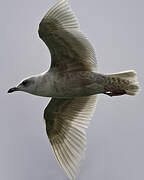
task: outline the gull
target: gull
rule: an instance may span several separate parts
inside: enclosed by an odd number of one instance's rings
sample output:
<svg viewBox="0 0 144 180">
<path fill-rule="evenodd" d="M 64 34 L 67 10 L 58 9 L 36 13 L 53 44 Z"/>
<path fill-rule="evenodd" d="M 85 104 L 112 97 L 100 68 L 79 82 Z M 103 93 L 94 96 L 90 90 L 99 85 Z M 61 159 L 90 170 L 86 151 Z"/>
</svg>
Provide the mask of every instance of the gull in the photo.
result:
<svg viewBox="0 0 144 180">
<path fill-rule="evenodd" d="M 110 96 L 130 95 L 133 96 L 138 92 L 139 86 L 136 80 L 136 72 L 133 70 L 125 71 L 108 75 L 97 73 L 97 66 L 95 52 L 87 37 L 80 31 L 80 26 L 77 19 L 68 2 L 68 0 L 61 0 L 48 11 L 40 23 L 38 32 L 40 37 L 47 46 L 50 51 L 51 57 L 51 66 L 49 70 L 40 74 L 25 79 L 17 86 L 8 90 L 8 94 L 17 91 L 23 91 L 34 95 L 53 98 L 44 110 L 44 118 L 46 127 L 46 131 L 56 158 L 61 167 L 70 179 L 75 179 L 78 174 L 81 160 L 83 158 L 86 147 L 86 129 L 93 115 L 96 106 L 97 94 L 104 94 Z"/>
</svg>

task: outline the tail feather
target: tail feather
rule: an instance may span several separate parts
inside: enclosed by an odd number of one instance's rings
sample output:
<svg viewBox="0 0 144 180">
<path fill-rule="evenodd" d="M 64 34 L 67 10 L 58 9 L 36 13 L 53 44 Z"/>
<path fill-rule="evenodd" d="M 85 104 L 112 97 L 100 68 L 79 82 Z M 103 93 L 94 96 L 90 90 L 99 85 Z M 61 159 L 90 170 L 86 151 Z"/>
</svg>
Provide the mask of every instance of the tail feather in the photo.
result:
<svg viewBox="0 0 144 180">
<path fill-rule="evenodd" d="M 130 81 L 134 81 L 132 82 L 136 81 L 136 71 L 132 70 L 128 70 L 130 71 L 124 71 L 116 73 L 110 74 L 109 77 L 118 77 L 124 79 L 126 79 Z"/>
<path fill-rule="evenodd" d="M 108 77 L 116 79 L 120 79 L 120 88 L 122 88 L 122 90 L 125 90 L 126 94 L 131 95 L 136 95 L 136 94 L 139 90 L 139 82 L 138 84 L 137 79 L 136 72 L 133 70 L 129 70 L 131 71 L 125 71 L 121 72 L 108 75 Z"/>
<path fill-rule="evenodd" d="M 138 82 L 134 82 L 136 83 L 132 83 L 129 85 L 127 90 L 125 90 L 128 95 L 136 95 L 139 90 L 139 86 Z"/>
</svg>

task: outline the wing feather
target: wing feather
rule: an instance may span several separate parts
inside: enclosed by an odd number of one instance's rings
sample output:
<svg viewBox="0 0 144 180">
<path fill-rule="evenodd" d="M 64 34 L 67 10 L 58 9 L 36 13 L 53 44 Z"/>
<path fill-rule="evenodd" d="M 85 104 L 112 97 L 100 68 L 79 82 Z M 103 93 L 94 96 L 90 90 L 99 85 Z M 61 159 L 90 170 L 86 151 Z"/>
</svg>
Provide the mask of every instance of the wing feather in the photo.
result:
<svg viewBox="0 0 144 180">
<path fill-rule="evenodd" d="M 69 5 L 67 0 L 60 0 L 54 7 L 49 10 L 40 23 L 39 28 L 39 35 L 40 37 L 45 43 L 48 47 L 50 51 L 52 60 L 51 67 L 53 70 L 60 71 L 96 71 L 96 60 L 95 53 L 92 46 L 88 40 L 88 38 L 80 31 L 80 27 L 77 19 L 74 13 L 71 9 Z"/>
<path fill-rule="evenodd" d="M 44 117 L 46 124 L 46 130 L 55 155 L 60 165 L 69 177 L 69 178 L 74 179 L 78 173 L 80 164 L 80 162 L 84 154 L 86 147 L 86 134 L 85 130 L 88 126 L 88 122 L 89 122 L 92 116 L 96 106 L 96 95 L 92 95 L 94 96 L 83 97 L 71 99 L 60 99 L 52 98 L 50 102 L 46 108 L 44 112 Z"/>
<path fill-rule="evenodd" d="M 74 12 L 71 9 L 68 3 L 68 0 L 61 0 L 50 9 L 46 14 L 42 20 L 40 24 L 40 26 L 46 25 L 45 26 L 49 25 L 49 32 L 52 32 L 58 29 L 70 29 L 68 28 L 76 29 L 80 29 L 79 23 Z"/>
</svg>

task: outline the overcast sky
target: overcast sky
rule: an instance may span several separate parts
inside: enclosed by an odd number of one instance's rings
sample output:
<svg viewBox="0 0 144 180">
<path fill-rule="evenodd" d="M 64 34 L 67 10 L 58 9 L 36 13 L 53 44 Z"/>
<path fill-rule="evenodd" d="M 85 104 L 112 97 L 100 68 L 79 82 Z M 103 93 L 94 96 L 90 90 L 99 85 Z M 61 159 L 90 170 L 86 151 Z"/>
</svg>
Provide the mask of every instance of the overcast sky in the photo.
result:
<svg viewBox="0 0 144 180">
<path fill-rule="evenodd" d="M 144 174 L 144 99 L 143 89 L 144 77 L 144 0 L 70 0 L 70 4 L 77 15 L 80 22 L 81 28 L 88 36 L 96 51 L 98 63 L 98 71 L 104 73 L 111 73 L 125 70 L 134 69 L 137 71 L 138 77 L 142 90 L 137 96 L 133 97 L 127 96 L 109 98 L 108 96 L 100 95 L 98 99 L 96 111 L 88 130 L 88 142 L 86 156 L 82 164 L 81 170 L 77 180 L 144 180 Z M 0 126 L 0 180 L 7 180 L 69 180 L 59 167 L 52 152 L 45 130 L 43 119 L 43 111 L 49 100 L 48 98 L 37 97 L 28 94 L 20 93 L 7 94 L 7 90 L 17 84 L 25 77 L 45 71 L 50 66 L 50 56 L 46 46 L 39 38 L 37 32 L 39 23 L 41 19 L 50 7 L 58 1 L 54 0 L 5 0 L 1 0 L 0 5 L 0 80 L 1 84 L 0 88 L 0 113 L 1 117 Z"/>
</svg>

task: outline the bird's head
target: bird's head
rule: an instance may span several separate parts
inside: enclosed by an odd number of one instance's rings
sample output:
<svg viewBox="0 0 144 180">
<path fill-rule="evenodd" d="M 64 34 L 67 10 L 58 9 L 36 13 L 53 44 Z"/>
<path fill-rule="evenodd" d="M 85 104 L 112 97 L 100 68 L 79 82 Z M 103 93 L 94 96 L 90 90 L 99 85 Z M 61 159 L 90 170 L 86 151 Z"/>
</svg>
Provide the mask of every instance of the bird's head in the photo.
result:
<svg viewBox="0 0 144 180">
<path fill-rule="evenodd" d="M 31 94 L 35 94 L 34 93 L 36 89 L 36 78 L 34 77 L 30 77 L 32 78 L 23 79 L 25 80 L 21 81 L 21 83 L 17 86 L 9 89 L 8 92 L 9 93 L 11 93 L 17 91 L 21 91 L 26 92 Z"/>
</svg>

